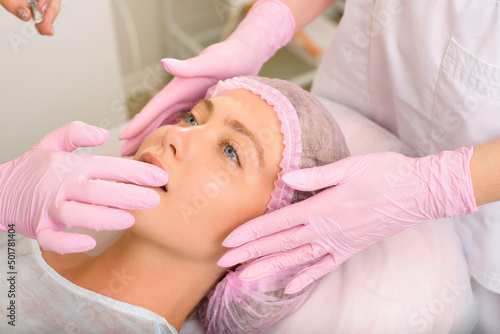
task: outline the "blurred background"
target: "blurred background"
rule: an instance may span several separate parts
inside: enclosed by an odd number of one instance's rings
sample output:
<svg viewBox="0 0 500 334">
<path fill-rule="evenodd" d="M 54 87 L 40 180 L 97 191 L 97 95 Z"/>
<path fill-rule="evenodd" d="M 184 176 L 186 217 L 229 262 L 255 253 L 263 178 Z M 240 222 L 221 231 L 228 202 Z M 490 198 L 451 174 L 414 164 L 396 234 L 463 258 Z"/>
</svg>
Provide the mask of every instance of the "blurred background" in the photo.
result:
<svg viewBox="0 0 500 334">
<path fill-rule="evenodd" d="M 79 120 L 108 129 L 119 126 L 139 112 L 149 99 L 166 85 L 172 77 L 161 67 L 160 59 L 170 57 L 185 59 L 197 55 L 207 46 L 222 40 L 230 34 L 245 15 L 254 1 L 237 0 L 62 0 L 61 10 L 54 25 L 55 35 L 51 37 L 39 36 L 32 22 L 22 22 L 0 7 L 0 164 L 20 156 L 46 134 L 73 120 Z M 343 11 L 343 0 L 339 2 L 294 37 L 292 41 L 264 65 L 259 75 L 281 78 L 292 81 L 307 89 L 310 85 L 323 52 L 327 47 Z"/>
</svg>

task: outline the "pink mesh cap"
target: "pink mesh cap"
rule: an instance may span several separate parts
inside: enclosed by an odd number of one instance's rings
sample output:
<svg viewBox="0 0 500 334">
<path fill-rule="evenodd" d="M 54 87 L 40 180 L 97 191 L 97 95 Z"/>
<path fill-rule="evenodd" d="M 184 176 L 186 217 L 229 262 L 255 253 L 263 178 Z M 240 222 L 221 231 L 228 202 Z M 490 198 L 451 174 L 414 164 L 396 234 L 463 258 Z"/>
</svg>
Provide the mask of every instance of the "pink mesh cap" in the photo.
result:
<svg viewBox="0 0 500 334">
<path fill-rule="evenodd" d="M 284 137 L 284 145 L 283 158 L 280 164 L 281 169 L 268 205 L 268 212 L 308 198 L 321 190 L 310 192 L 295 191 L 283 182 L 282 175 L 290 171 L 332 163 L 349 155 L 345 140 L 337 124 L 329 112 L 313 95 L 294 84 L 283 80 L 258 77 L 237 77 L 221 81 L 207 91 L 206 98 L 212 98 L 232 89 L 245 89 L 259 96 L 274 108 L 281 123 L 281 131 Z M 245 263 L 232 270 L 228 270 L 227 274 L 210 292 L 199 310 L 198 315 L 208 333 L 260 333 L 277 322 L 288 314 L 304 300 L 314 283 L 307 288 L 295 294 L 285 295 L 284 290 L 289 280 L 308 265 L 294 267 L 254 281 L 241 281 L 238 276 L 250 263 Z"/>
</svg>

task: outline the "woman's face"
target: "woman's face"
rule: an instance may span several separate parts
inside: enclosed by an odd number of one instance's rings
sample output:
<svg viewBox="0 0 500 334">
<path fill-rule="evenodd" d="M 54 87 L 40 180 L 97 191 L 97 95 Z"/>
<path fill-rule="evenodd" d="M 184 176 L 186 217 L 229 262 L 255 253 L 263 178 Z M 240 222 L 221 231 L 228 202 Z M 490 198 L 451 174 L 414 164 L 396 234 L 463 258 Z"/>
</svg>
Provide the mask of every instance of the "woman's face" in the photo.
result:
<svg viewBox="0 0 500 334">
<path fill-rule="evenodd" d="M 137 220 L 131 231 L 183 256 L 198 260 L 210 260 L 217 261 L 226 249 L 221 246 L 221 242 L 235 228 L 245 222 L 265 213 L 278 172 L 284 146 L 278 118 L 272 107 L 259 97 L 244 89 L 239 89 L 226 92 L 210 100 L 202 100 L 175 125 L 162 126 L 150 134 L 138 149 L 134 159 L 160 166 L 169 173 L 169 182 L 165 188 L 155 188 L 161 198 L 161 202 L 155 209 L 146 211 L 132 211 Z"/>
</svg>

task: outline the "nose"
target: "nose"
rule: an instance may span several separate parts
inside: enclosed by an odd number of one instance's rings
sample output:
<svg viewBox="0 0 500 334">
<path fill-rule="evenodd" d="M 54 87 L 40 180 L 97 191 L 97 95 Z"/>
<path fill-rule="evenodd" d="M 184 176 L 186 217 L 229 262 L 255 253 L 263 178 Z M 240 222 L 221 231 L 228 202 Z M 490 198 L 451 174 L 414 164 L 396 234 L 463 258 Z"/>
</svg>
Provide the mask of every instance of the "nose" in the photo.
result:
<svg viewBox="0 0 500 334">
<path fill-rule="evenodd" d="M 184 128 L 180 128 L 176 126 L 167 126 L 164 134 L 162 140 L 162 144 L 165 151 L 171 153 L 175 159 L 182 160 L 186 158 L 189 152 L 189 143 L 190 137 L 189 130 Z"/>
</svg>

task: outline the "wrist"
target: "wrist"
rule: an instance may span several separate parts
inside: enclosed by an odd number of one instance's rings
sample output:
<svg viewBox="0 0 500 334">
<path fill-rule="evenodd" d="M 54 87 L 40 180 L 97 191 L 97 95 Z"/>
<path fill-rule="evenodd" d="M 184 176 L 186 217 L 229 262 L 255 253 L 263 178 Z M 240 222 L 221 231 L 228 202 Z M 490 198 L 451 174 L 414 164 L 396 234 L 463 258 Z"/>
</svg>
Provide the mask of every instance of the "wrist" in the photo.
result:
<svg viewBox="0 0 500 334">
<path fill-rule="evenodd" d="M 429 203 L 430 217 L 435 219 L 440 218 L 471 214 L 477 211 L 477 206 L 475 201 L 469 165 L 473 151 L 473 147 L 463 147 L 453 151 L 445 151 L 439 154 L 421 158 L 421 172 L 422 178 L 428 182 L 429 196 Z"/>
<path fill-rule="evenodd" d="M 470 171 L 476 205 L 481 205 L 493 202 L 500 201 L 500 139 L 480 146 L 475 147 L 470 162 Z"/>
</svg>

